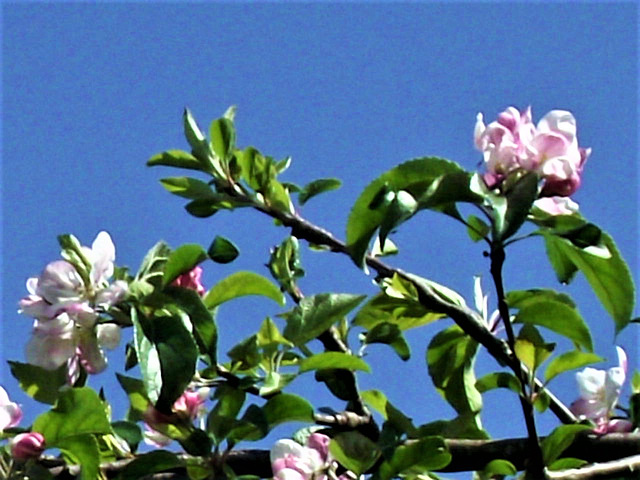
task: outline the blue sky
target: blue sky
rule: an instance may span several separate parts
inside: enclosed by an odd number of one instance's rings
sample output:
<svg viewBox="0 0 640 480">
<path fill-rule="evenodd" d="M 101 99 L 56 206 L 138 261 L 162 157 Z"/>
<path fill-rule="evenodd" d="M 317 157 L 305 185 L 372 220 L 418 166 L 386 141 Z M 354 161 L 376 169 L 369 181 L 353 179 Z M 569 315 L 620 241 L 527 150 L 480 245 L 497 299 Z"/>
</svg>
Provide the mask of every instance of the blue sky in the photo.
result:
<svg viewBox="0 0 640 480">
<path fill-rule="evenodd" d="M 580 144 L 594 148 L 575 199 L 586 217 L 612 234 L 638 279 L 638 7 L 636 2 L 304 3 L 15 3 L 3 3 L 2 214 L 2 358 L 23 361 L 31 322 L 16 313 L 17 302 L 26 292 L 23 282 L 58 257 L 57 234 L 72 233 L 88 245 L 100 230 L 109 230 L 117 248 L 117 263 L 136 269 L 146 250 L 161 238 L 174 246 L 193 241 L 207 246 L 216 234 L 227 236 L 241 248 L 240 258 L 229 266 L 205 265 L 205 281 L 209 286 L 238 268 L 266 274 L 267 251 L 288 233 L 254 212 L 223 213 L 203 221 L 187 216 L 180 200 L 167 194 L 156 180 L 177 173 L 144 167 L 148 157 L 162 150 L 187 147 L 181 133 L 181 113 L 187 105 L 204 128 L 230 105 L 238 105 L 236 121 L 240 146 L 252 145 L 277 158 L 293 156 L 293 164 L 283 179 L 301 184 L 320 177 L 341 177 L 344 187 L 305 204 L 303 215 L 343 238 L 348 210 L 367 183 L 403 160 L 428 155 L 447 157 L 472 170 L 482 158 L 471 143 L 475 116 L 481 110 L 488 122 L 507 106 L 532 107 L 535 121 L 555 108 L 571 110 L 577 119 Z M 474 274 L 489 274 L 481 246 L 471 243 L 458 225 L 425 212 L 413 219 L 394 237 L 402 254 L 389 262 L 451 286 L 471 300 Z M 419 423 L 453 415 L 453 411 L 432 392 L 424 360 L 425 346 L 442 324 L 408 333 L 414 357 L 406 365 L 382 346 L 369 351 L 374 374 L 361 376 L 361 386 L 381 388 Z M 592 329 L 598 353 L 614 361 L 613 325 L 582 277 L 567 288 L 557 284 L 539 239 L 516 244 L 507 255 L 506 289 L 552 287 L 571 293 Z M 374 294 L 375 286 L 347 258 L 305 250 L 302 257 L 308 273 L 300 285 L 307 294 L 329 291 Z M 266 300 L 246 299 L 222 308 L 219 318 L 223 352 L 258 326 L 265 316 L 281 312 Z M 496 437 L 525 434 L 515 398 L 489 392 L 484 426 Z M 44 409 L 22 395 L 4 364 L 0 381 L 27 409 L 27 421 Z M 304 379 L 294 391 L 313 392 L 316 406 L 342 407 L 318 386 Z M 92 379 L 92 385 L 120 395 L 112 376 L 122 363 L 112 354 L 110 370 Z M 638 366 L 637 328 L 630 327 L 617 338 Z M 554 381 L 559 396 L 568 403 L 576 396 L 572 373 Z M 540 432 L 548 432 L 556 423 L 549 413 L 539 416 Z M 480 358 L 479 373 L 497 369 L 494 361 Z M 505 407 L 514 412 L 514 421 L 504 422 Z M 116 401 L 115 413 L 124 411 L 123 396 Z"/>
</svg>

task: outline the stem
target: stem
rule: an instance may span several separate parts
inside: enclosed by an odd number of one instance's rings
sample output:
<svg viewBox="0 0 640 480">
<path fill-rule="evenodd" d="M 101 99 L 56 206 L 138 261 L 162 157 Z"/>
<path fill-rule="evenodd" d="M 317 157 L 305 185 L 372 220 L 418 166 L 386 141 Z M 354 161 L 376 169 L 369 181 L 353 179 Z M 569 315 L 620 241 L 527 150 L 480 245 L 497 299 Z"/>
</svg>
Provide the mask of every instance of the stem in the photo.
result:
<svg viewBox="0 0 640 480">
<path fill-rule="evenodd" d="M 530 383 L 528 376 L 521 370 L 515 372 L 521 386 L 522 393 L 519 397 L 523 413 L 528 434 L 528 440 L 531 453 L 527 470 L 535 478 L 543 478 L 544 463 L 536 429 L 533 407 L 530 397 L 527 391 L 527 387 Z M 499 241 L 494 240 L 491 246 L 491 266 L 490 270 L 494 283 L 498 300 L 498 309 L 503 321 L 507 335 L 507 340 L 513 356 L 514 354 L 516 341 L 509 314 L 509 309 L 506 302 L 502 274 L 502 269 L 506 257 L 503 244 Z"/>
</svg>

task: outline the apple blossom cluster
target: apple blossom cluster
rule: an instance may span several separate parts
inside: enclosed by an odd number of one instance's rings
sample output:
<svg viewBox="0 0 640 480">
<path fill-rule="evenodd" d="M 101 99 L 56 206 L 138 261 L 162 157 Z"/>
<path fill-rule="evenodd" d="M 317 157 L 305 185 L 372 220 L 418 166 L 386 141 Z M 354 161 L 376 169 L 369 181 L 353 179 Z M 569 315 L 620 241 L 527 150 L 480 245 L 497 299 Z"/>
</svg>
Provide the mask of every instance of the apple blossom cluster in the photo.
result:
<svg viewBox="0 0 640 480">
<path fill-rule="evenodd" d="M 568 198 L 577 190 L 581 183 L 581 177 L 584 165 L 592 150 L 578 146 L 576 121 L 572 113 L 562 110 L 551 110 L 535 126 L 532 121 L 531 107 L 519 112 L 515 107 L 509 107 L 498 116 L 497 120 L 488 125 L 484 124 L 482 113 L 478 113 L 474 134 L 474 141 L 476 148 L 483 152 L 486 169 L 484 180 L 489 188 L 497 188 L 511 173 L 519 171 L 533 171 L 538 173 L 543 182 L 538 207 L 552 214 L 571 214 L 577 210 L 577 205 Z"/>
<path fill-rule="evenodd" d="M 99 322 L 101 314 L 124 299 L 127 293 L 127 284 L 123 281 L 108 282 L 114 273 L 115 247 L 108 233 L 103 231 L 96 236 L 91 248 L 82 246 L 73 252 L 77 261 L 59 260 L 49 263 L 39 276 L 29 278 L 26 285 L 29 295 L 19 301 L 19 312 L 34 318 L 33 335 L 25 348 L 28 363 L 52 370 L 67 364 L 69 380 L 71 384 L 79 373 L 79 365 L 91 374 L 99 373 L 107 367 L 104 349 L 113 349 L 118 345 L 120 338 L 120 328 L 115 324 Z"/>
<path fill-rule="evenodd" d="M 144 440 L 147 444 L 161 448 L 166 446 L 171 443 L 172 439 L 165 434 L 171 425 L 190 424 L 198 418 L 203 423 L 206 410 L 205 403 L 209 396 L 210 389 L 206 387 L 192 388 L 185 391 L 174 403 L 172 407 L 172 412 L 169 416 L 155 409 L 151 404 L 143 414 L 145 427 L 144 436 Z M 204 429 L 204 424 L 199 426 Z"/>
<path fill-rule="evenodd" d="M 329 451 L 330 438 L 324 434 L 313 433 L 308 437 L 306 447 L 290 439 L 281 439 L 275 443 L 270 452 L 270 458 L 274 480 L 327 480 L 329 471 L 335 472 L 336 465 Z M 351 478 L 347 475 L 343 474 L 337 477 L 340 480 L 347 480 Z M 336 478 L 333 474 L 328 478 Z"/>
<path fill-rule="evenodd" d="M 593 432 L 603 434 L 613 432 L 630 432 L 633 427 L 631 422 L 625 419 L 614 418 L 613 416 L 626 376 L 628 362 L 626 354 L 622 348 L 616 346 L 619 366 L 610 368 L 606 371 L 589 367 L 575 374 L 580 392 L 580 398 L 572 403 L 570 408 L 576 416 L 592 420 L 597 425 Z"/>
</svg>

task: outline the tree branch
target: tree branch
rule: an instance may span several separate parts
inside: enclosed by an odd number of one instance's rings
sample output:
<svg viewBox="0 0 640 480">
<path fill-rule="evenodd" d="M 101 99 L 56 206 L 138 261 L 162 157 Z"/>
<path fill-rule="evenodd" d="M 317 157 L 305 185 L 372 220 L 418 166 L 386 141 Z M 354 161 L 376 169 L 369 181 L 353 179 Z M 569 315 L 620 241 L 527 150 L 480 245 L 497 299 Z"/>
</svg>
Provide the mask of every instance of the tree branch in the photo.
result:
<svg viewBox="0 0 640 480">
<path fill-rule="evenodd" d="M 561 456 L 588 460 L 592 465 L 560 472 L 547 472 L 548 478 L 554 480 L 590 480 L 610 478 L 640 471 L 640 434 L 608 434 L 603 436 L 588 433 L 577 436 L 573 444 Z M 451 462 L 439 471 L 446 472 L 476 471 L 483 469 L 490 461 L 498 459 L 508 460 L 519 470 L 523 469 L 530 454 L 527 437 L 513 439 L 487 440 L 446 439 L 445 442 L 452 456 Z M 226 454 L 226 464 L 238 475 L 256 475 L 262 478 L 270 478 L 272 474 L 268 450 L 249 449 L 251 450 L 233 450 Z M 73 478 L 80 473 L 80 466 L 66 466 L 61 459 L 47 457 L 40 459 L 39 463 L 50 471 L 56 479 Z M 101 465 L 101 470 L 109 478 L 115 478 L 134 458 Z M 156 474 L 150 478 L 157 480 L 164 478 L 180 479 L 185 477 L 183 470 L 179 469 L 164 474 L 165 478 Z M 210 458 L 211 465 L 219 465 L 220 457 L 215 456 Z M 179 458 L 185 461 L 191 458 L 188 454 L 178 454 Z"/>
</svg>

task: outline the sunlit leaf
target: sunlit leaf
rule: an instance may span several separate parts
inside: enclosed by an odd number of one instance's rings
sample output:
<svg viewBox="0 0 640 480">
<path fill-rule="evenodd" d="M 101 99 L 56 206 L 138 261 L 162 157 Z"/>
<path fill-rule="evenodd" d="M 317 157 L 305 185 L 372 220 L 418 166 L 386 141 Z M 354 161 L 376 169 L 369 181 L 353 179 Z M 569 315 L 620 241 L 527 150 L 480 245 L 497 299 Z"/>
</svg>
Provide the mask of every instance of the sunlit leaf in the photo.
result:
<svg viewBox="0 0 640 480">
<path fill-rule="evenodd" d="M 204 200 L 211 199 L 215 199 L 216 195 L 208 184 L 198 179 L 187 177 L 168 177 L 160 180 L 160 182 L 167 191 L 181 197 L 194 200 L 197 199 Z"/>
<path fill-rule="evenodd" d="M 100 460 L 98 444 L 94 436 L 85 434 L 66 437 L 58 441 L 56 445 L 60 450 L 61 454 L 68 464 L 73 464 L 82 466 L 77 480 L 94 480 L 98 478 Z"/>
<path fill-rule="evenodd" d="M 268 424 L 270 428 L 285 422 L 295 421 L 306 422 L 314 422 L 314 410 L 312 405 L 308 401 L 301 397 L 293 394 L 282 393 L 269 399 L 262 408 Z"/>
<path fill-rule="evenodd" d="M 572 425 L 562 425 L 553 430 L 541 443 L 544 463 L 547 465 L 552 463 L 561 455 L 564 450 L 569 447 L 578 433 L 589 430 L 592 430 L 592 427 L 587 425 L 574 424 Z"/>
<path fill-rule="evenodd" d="M 151 157 L 147 162 L 147 166 L 156 166 L 160 165 L 202 171 L 202 166 L 199 160 L 189 153 L 181 150 L 169 150 L 157 154 Z"/>
<path fill-rule="evenodd" d="M 447 449 L 443 438 L 439 437 L 427 437 L 408 444 L 398 446 L 394 451 L 390 459 L 383 462 L 380 466 L 377 473 L 374 478 L 381 480 L 389 480 L 396 477 L 402 473 L 425 473 L 431 470 L 436 470 L 445 467 L 451 460 L 451 455 Z"/>
<path fill-rule="evenodd" d="M 287 323 L 283 333 L 285 337 L 296 345 L 301 345 L 315 338 L 354 309 L 365 297 L 364 295 L 340 294 L 327 293 L 304 297 L 292 311 L 281 315 L 286 319 Z"/>
<path fill-rule="evenodd" d="M 180 275 L 189 271 L 205 259 L 207 258 L 206 252 L 199 244 L 185 244 L 172 251 L 169 256 L 164 267 L 163 286 L 167 286 Z"/>
<path fill-rule="evenodd" d="M 108 419 L 105 405 L 94 390 L 88 387 L 83 387 L 65 390 L 61 392 L 53 408 L 49 411 L 38 416 L 33 423 L 33 431 L 41 433 L 45 438 L 47 445 L 53 447 L 58 445 L 58 443 L 70 437 L 87 434 L 106 434 L 111 432 L 111 426 Z"/>
<path fill-rule="evenodd" d="M 211 146 L 217 157 L 223 160 L 227 159 L 232 149 L 235 148 L 235 129 L 232 121 L 227 118 L 223 117 L 213 121 L 210 126 L 210 134 Z"/>
<path fill-rule="evenodd" d="M 595 363 L 603 361 L 603 358 L 595 354 L 578 351 L 570 351 L 562 354 L 551 360 L 545 371 L 545 379 L 547 383 L 556 376 L 566 371 L 586 366 Z"/>
<path fill-rule="evenodd" d="M 301 373 L 314 370 L 331 369 L 361 370 L 370 373 L 370 366 L 362 359 L 346 353 L 338 352 L 324 352 L 303 359 L 299 364 Z"/>
<path fill-rule="evenodd" d="M 248 295 L 259 295 L 264 296 L 273 300 L 279 304 L 284 306 L 285 301 L 284 297 L 279 288 L 266 278 L 258 274 L 247 271 L 241 271 L 232 274 L 219 282 L 210 289 L 205 296 L 204 303 L 208 308 L 212 308 L 232 299 Z"/>
</svg>

